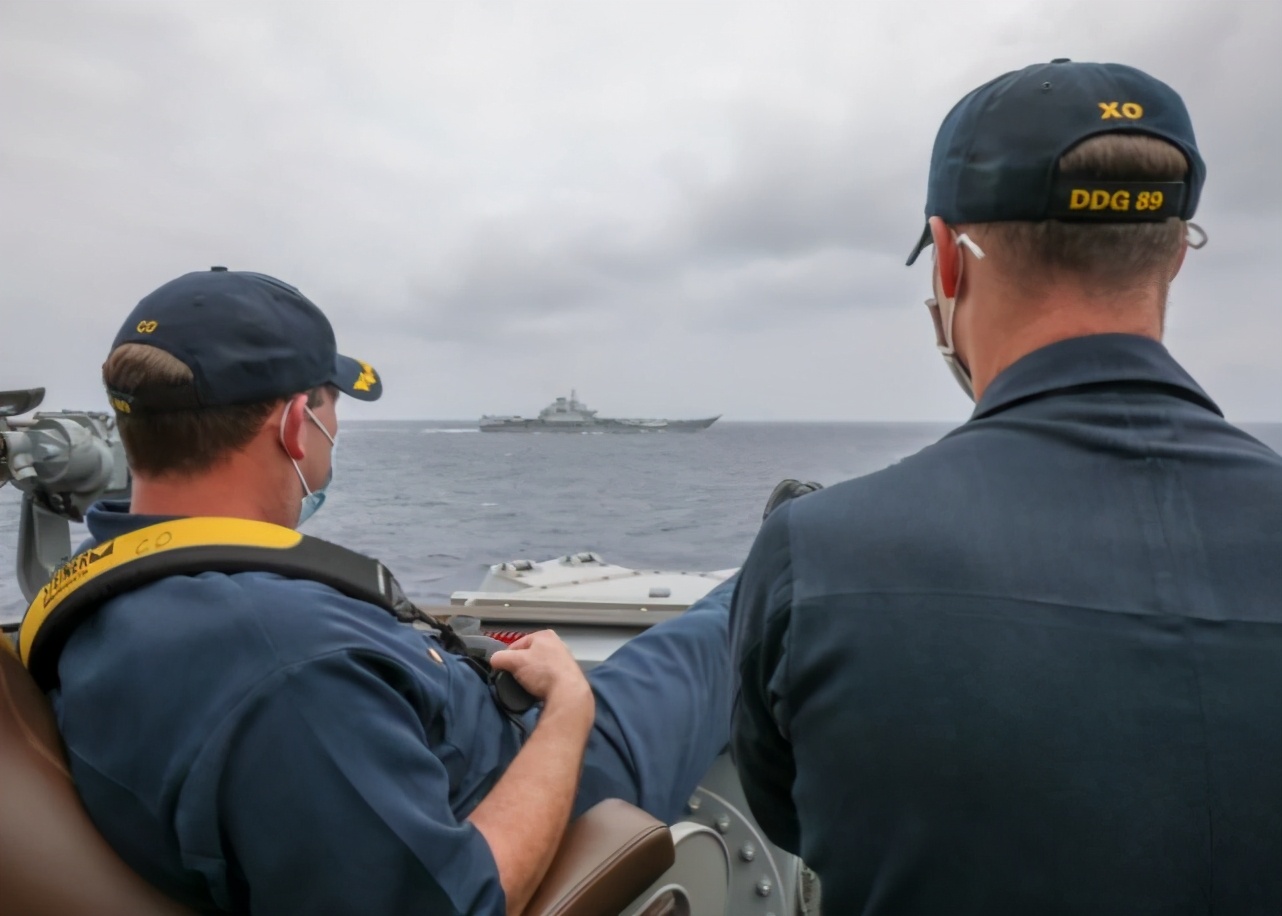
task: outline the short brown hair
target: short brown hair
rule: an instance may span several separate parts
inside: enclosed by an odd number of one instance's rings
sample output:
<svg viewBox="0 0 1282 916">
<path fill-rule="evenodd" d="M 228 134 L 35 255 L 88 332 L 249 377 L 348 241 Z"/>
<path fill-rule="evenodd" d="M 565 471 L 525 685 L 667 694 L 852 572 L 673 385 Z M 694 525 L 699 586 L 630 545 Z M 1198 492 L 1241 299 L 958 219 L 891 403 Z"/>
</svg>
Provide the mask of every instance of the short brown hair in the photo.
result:
<svg viewBox="0 0 1282 916">
<path fill-rule="evenodd" d="M 1186 225 L 1179 217 L 1159 222 L 1093 223 L 1050 220 L 1039 222 L 993 222 L 964 227 L 1009 274 L 1033 285 L 1063 275 L 1072 275 L 1089 287 L 1110 290 L 1128 289 L 1157 279 L 1165 288 L 1185 237 Z M 1112 133 L 1091 137 L 1069 150 L 1059 161 L 1060 175 L 1105 180 L 1179 181 L 1188 172 L 1188 161 L 1178 148 L 1155 137 L 1141 134 Z"/>
<path fill-rule="evenodd" d="M 243 448 L 252 440 L 281 399 L 251 404 L 133 414 L 116 409 L 117 424 L 131 469 L 147 475 L 194 474 L 209 470 L 230 453 Z M 103 382 L 110 390 L 129 391 L 150 386 L 192 386 L 194 380 L 190 368 L 172 355 L 158 348 L 141 344 L 125 343 L 113 350 L 102 368 Z M 324 386 L 308 392 L 308 406 L 320 406 Z"/>
</svg>

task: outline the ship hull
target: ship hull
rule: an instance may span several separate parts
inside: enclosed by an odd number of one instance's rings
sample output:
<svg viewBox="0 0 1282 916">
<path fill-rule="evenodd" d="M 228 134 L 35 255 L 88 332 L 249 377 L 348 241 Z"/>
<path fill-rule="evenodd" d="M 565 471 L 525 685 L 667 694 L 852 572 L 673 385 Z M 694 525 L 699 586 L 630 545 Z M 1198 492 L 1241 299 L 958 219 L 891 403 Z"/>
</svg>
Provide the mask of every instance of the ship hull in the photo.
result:
<svg viewBox="0 0 1282 916">
<path fill-rule="evenodd" d="M 599 418 L 589 422 L 563 421 L 550 422 L 538 419 L 510 418 L 482 422 L 479 427 L 481 432 L 568 433 L 617 433 L 694 432 L 709 428 L 720 416 L 708 418 L 688 420 L 654 420 Z"/>
</svg>

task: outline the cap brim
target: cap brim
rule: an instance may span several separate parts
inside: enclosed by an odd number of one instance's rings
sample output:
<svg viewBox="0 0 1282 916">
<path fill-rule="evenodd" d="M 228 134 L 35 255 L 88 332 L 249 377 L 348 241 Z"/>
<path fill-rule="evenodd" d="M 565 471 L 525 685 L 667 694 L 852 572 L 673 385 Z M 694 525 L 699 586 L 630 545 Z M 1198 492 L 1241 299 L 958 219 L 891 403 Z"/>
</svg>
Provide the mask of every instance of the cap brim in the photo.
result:
<svg viewBox="0 0 1282 916">
<path fill-rule="evenodd" d="M 382 382 L 377 372 L 367 363 L 341 355 L 336 355 L 334 373 L 329 382 L 346 395 L 364 401 L 375 401 L 382 395 Z"/>
<path fill-rule="evenodd" d="M 920 254 L 928 245 L 932 244 L 932 236 L 929 223 L 927 223 L 919 240 L 911 252 L 905 264 L 911 266 Z"/>
</svg>

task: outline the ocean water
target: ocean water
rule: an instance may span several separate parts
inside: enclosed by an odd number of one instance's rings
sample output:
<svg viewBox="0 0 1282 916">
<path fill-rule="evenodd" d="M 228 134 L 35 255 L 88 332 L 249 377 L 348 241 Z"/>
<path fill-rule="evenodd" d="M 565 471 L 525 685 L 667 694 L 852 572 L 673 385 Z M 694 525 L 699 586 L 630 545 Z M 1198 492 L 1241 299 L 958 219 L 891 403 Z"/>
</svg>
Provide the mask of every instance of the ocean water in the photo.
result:
<svg viewBox="0 0 1282 916">
<path fill-rule="evenodd" d="M 763 504 L 777 481 L 788 476 L 829 484 L 883 468 L 937 440 L 952 427 L 946 424 L 872 423 L 719 423 L 704 432 L 684 434 L 481 434 L 468 422 L 347 422 L 342 425 L 336 476 L 323 510 L 302 530 L 382 559 L 419 604 L 447 603 L 451 591 L 476 588 L 489 564 L 520 558 L 539 560 L 592 549 L 609 561 L 639 568 L 703 570 L 740 565 L 759 526 Z M 18 618 L 25 606 L 13 575 L 20 494 L 11 486 L 0 488 L 0 621 Z M 1282 452 L 1282 424 L 1246 425 L 1248 431 Z"/>
</svg>

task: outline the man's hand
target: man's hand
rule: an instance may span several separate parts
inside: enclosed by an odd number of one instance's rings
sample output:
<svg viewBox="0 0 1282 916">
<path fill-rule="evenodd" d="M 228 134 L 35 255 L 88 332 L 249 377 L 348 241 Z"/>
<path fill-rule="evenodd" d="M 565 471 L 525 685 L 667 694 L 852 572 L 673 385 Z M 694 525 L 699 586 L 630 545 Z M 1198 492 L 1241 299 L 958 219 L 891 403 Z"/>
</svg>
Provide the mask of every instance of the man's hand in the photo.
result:
<svg viewBox="0 0 1282 916">
<path fill-rule="evenodd" d="M 767 500 L 763 513 L 763 521 L 781 504 L 791 499 L 822 489 L 822 484 L 812 481 L 803 482 L 798 480 L 789 478 L 779 482 L 771 493 Z"/>
<path fill-rule="evenodd" d="M 545 710 L 550 710 L 554 707 L 577 711 L 591 721 L 594 714 L 595 702 L 589 685 L 581 669 L 565 644 L 552 630 L 542 630 L 522 637 L 507 648 L 493 654 L 489 660 L 493 669 L 510 672 L 528 692 L 544 702 Z"/>
</svg>

